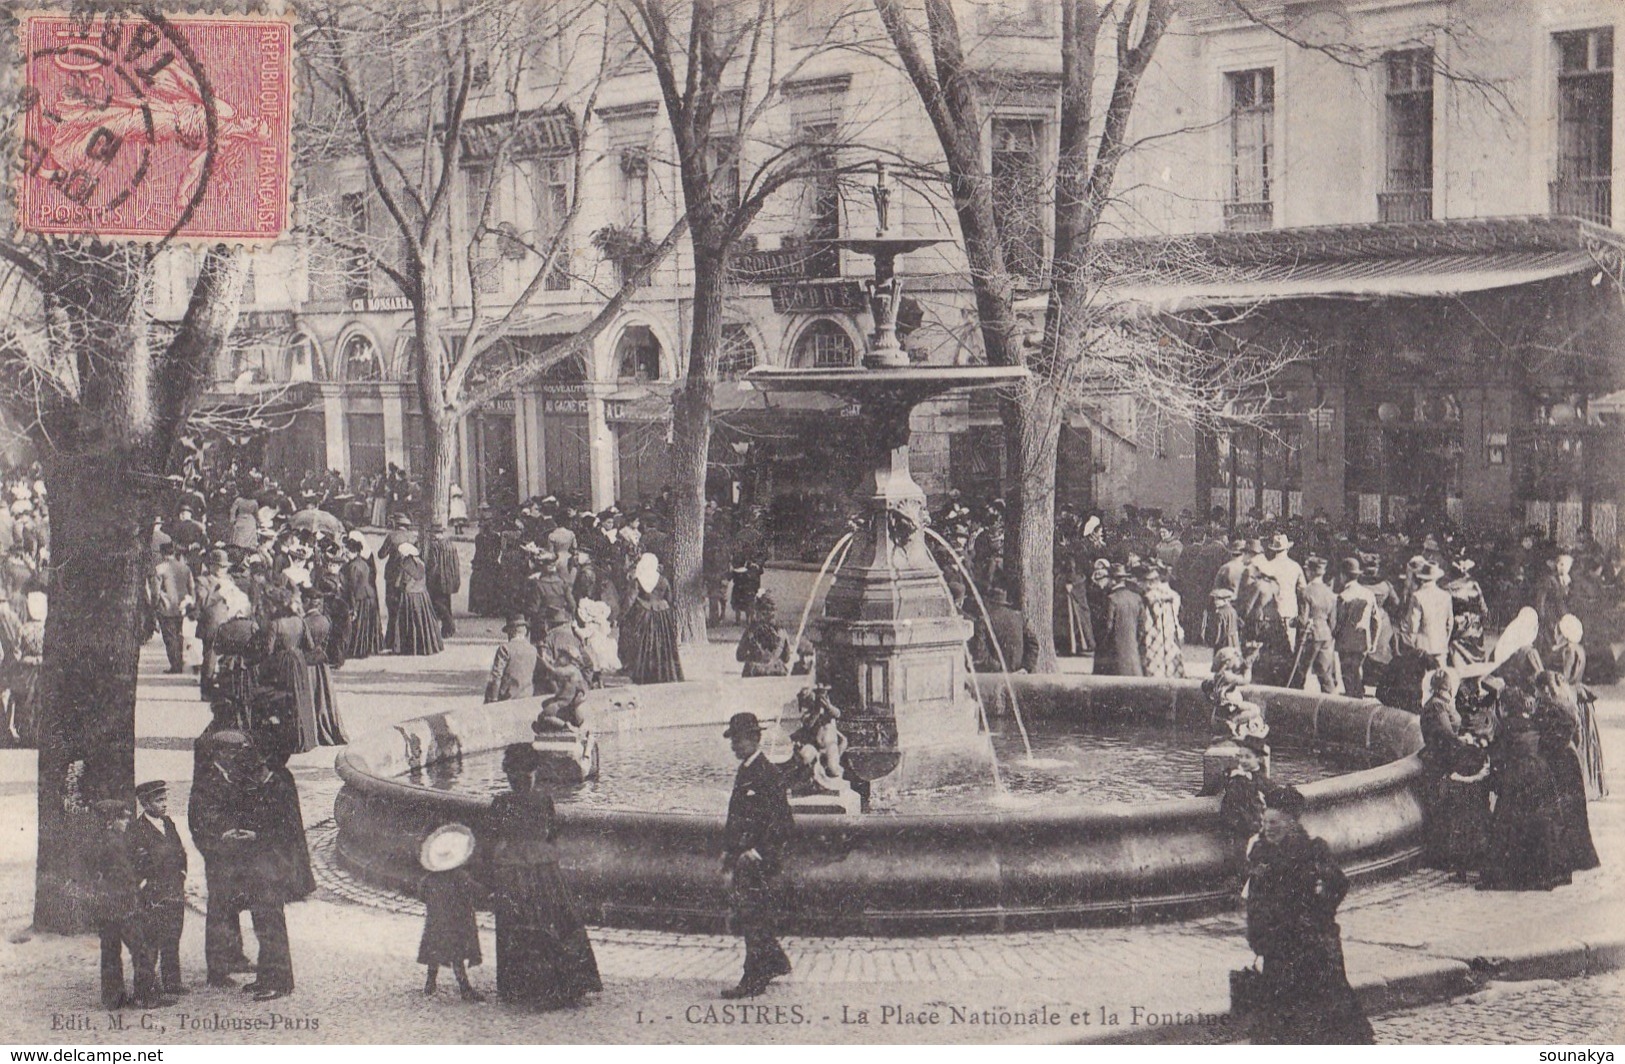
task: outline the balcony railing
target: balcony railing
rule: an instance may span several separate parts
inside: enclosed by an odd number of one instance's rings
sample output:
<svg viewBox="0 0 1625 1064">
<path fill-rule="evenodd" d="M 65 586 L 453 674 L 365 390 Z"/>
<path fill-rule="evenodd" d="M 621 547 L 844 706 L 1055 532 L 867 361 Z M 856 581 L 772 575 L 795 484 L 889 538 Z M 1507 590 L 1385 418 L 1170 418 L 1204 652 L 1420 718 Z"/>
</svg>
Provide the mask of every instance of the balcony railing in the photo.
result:
<svg viewBox="0 0 1625 1064">
<path fill-rule="evenodd" d="M 1233 231 L 1245 231 L 1266 230 L 1273 227 L 1273 206 L 1271 201 L 1244 202 L 1232 201 L 1224 204 L 1224 217 L 1225 229 Z"/>
<path fill-rule="evenodd" d="M 1607 226 L 1611 224 L 1611 176 L 1564 178 L 1549 182 L 1550 210 L 1553 215 L 1572 216 Z"/>
<path fill-rule="evenodd" d="M 1379 218 L 1380 222 L 1410 222 L 1427 221 L 1432 219 L 1431 189 L 1387 190 L 1378 194 Z"/>
</svg>

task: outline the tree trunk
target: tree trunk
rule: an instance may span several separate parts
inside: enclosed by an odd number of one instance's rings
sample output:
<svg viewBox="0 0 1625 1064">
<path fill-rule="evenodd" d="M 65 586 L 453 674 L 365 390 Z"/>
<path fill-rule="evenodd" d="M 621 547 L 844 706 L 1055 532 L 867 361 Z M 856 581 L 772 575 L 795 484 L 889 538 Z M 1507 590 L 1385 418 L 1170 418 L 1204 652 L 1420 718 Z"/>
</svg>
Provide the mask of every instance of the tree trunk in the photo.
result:
<svg viewBox="0 0 1625 1064">
<path fill-rule="evenodd" d="M 1058 669 L 1053 634 L 1054 586 L 1054 532 L 1056 469 L 1059 433 L 1064 416 L 1063 400 L 1054 384 L 1036 375 L 1022 386 L 1019 396 L 1004 403 L 1007 427 L 1007 480 L 1011 487 L 1007 499 L 1006 565 L 1016 579 L 1015 593 L 1024 617 L 1038 639 L 1039 651 L 1036 672 L 1053 672 Z"/>
<path fill-rule="evenodd" d="M 52 554 L 45 656 L 39 685 L 38 838 L 34 927 L 42 931 L 69 933 L 89 931 L 89 871 L 81 863 L 100 822 L 89 806 L 108 796 L 128 799 L 133 792 L 135 687 L 140 643 L 140 587 L 149 572 L 150 502 L 143 496 L 131 471 L 119 458 L 47 454 L 43 466 L 51 492 Z"/>
<path fill-rule="evenodd" d="M 705 489 L 708 466 L 716 362 L 721 340 L 725 262 L 722 252 L 703 253 L 696 239 L 695 301 L 687 375 L 674 397 L 670 476 L 674 488 L 673 569 L 672 580 L 682 642 L 701 645 L 708 640 L 703 565 L 705 525 Z"/>
<path fill-rule="evenodd" d="M 455 442 L 456 419 L 448 408 L 445 385 L 446 368 L 438 331 L 428 301 L 434 296 L 426 290 L 425 298 L 414 307 L 414 334 L 416 345 L 416 390 L 425 438 L 425 468 L 411 470 L 420 487 L 416 518 L 424 530 L 435 524 L 444 524 L 448 515 Z"/>
</svg>

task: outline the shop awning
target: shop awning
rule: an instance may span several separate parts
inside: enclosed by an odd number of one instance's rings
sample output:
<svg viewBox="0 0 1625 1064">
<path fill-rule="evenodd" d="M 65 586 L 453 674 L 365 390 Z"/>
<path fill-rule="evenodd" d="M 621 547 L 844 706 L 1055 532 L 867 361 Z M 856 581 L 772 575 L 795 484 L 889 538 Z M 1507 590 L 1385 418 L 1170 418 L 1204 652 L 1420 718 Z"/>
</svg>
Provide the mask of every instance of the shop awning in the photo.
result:
<svg viewBox="0 0 1625 1064">
<path fill-rule="evenodd" d="M 1092 299 L 1097 310 L 1122 317 L 1299 299 L 1353 299 L 1436 298 L 1520 286 L 1572 275 L 1617 270 L 1625 260 L 1625 240 L 1612 230 L 1576 218 L 1542 215 L 1535 216 L 1394 223 L 1374 222 L 1247 231 L 1224 231 L 1102 240 L 1091 250 Z M 1043 311 L 1048 294 L 1040 293 L 1018 303 L 1018 311 L 1031 316 Z"/>
<path fill-rule="evenodd" d="M 568 337 L 580 332 L 593 321 L 595 313 L 584 312 L 539 314 L 522 317 L 513 322 L 505 334 L 511 338 L 531 337 Z"/>
<path fill-rule="evenodd" d="M 1247 267 L 1229 267 L 1201 273 L 1173 269 L 1140 282 L 1108 282 L 1096 290 L 1095 301 L 1100 308 L 1119 307 L 1124 314 L 1173 313 L 1211 306 L 1233 306 L 1306 298 L 1378 299 L 1440 297 L 1523 285 L 1598 269 L 1597 260 L 1585 250 L 1516 250 L 1472 254 L 1411 256 L 1263 264 Z M 1038 295 L 1017 303 L 1018 313 L 1042 313 L 1048 296 Z"/>
</svg>

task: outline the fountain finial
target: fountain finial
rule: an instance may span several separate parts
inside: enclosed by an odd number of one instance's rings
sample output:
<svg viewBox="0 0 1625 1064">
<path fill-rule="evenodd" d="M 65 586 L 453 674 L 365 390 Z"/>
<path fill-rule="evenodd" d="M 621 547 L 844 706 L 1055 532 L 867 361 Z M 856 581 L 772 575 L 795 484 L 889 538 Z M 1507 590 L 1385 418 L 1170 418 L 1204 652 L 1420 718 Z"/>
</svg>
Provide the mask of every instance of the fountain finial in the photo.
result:
<svg viewBox="0 0 1625 1064">
<path fill-rule="evenodd" d="M 887 178 L 887 165 L 884 161 L 876 160 L 876 179 L 871 191 L 876 207 L 876 238 L 884 237 L 889 227 L 889 203 L 891 191 Z"/>
</svg>

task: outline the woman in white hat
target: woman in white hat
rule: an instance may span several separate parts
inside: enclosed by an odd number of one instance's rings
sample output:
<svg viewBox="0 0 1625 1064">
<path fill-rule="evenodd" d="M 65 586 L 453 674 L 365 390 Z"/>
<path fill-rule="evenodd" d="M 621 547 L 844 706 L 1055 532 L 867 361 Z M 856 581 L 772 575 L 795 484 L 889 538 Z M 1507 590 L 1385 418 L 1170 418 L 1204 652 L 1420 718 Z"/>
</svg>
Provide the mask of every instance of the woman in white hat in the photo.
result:
<svg viewBox="0 0 1625 1064">
<path fill-rule="evenodd" d="M 1598 800 L 1607 796 L 1600 737 L 1594 712 L 1595 694 L 1584 683 L 1588 660 L 1584 645 L 1585 631 L 1582 622 L 1574 614 L 1564 614 L 1557 623 L 1557 645 L 1551 650 L 1548 662 L 1550 668 L 1565 680 L 1575 692 L 1580 725 L 1578 732 L 1577 745 L 1588 800 Z"/>
<path fill-rule="evenodd" d="M 438 654 L 443 648 L 440 620 L 436 614 L 428 594 L 426 569 L 416 547 L 408 542 L 395 547 L 398 560 L 394 589 L 399 606 L 399 621 L 393 613 L 390 619 L 391 649 L 398 655 L 417 656 Z"/>
<path fill-rule="evenodd" d="M 631 679 L 638 684 L 676 682 L 684 679 L 679 655 L 677 617 L 672 605 L 672 588 L 662 572 L 658 557 L 651 553 L 643 553 L 635 566 L 631 585 L 632 599 L 623 618 L 619 654 Z"/>
</svg>

